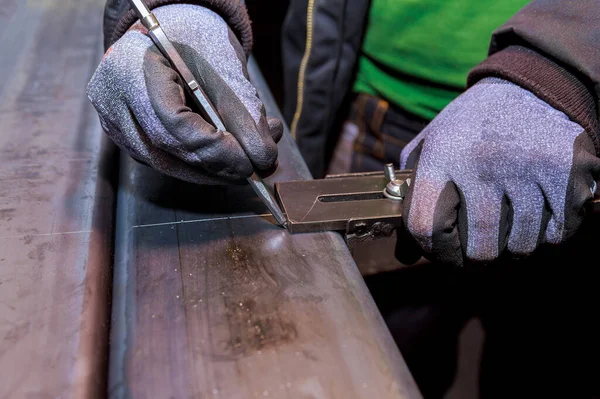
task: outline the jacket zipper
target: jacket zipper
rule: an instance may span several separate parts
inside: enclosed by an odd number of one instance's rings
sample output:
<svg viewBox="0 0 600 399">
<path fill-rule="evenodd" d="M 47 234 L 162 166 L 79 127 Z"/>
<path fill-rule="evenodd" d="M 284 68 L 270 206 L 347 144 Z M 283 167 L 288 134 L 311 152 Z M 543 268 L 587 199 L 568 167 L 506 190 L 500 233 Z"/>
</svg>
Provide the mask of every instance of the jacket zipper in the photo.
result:
<svg viewBox="0 0 600 399">
<path fill-rule="evenodd" d="M 294 140 L 296 140 L 296 132 L 298 123 L 302 112 L 304 95 L 304 82 L 306 69 L 312 48 L 313 36 L 313 13 L 315 0 L 309 0 L 307 10 L 307 30 L 305 51 L 300 65 L 298 77 L 297 90 L 297 103 L 291 127 L 291 135 Z"/>
</svg>

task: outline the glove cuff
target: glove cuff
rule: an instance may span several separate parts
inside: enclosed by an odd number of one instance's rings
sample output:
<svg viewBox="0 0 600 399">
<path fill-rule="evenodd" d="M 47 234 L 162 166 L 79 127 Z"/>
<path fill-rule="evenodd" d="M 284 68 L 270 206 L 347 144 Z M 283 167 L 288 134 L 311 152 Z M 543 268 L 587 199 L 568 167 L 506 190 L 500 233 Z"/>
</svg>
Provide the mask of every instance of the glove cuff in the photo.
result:
<svg viewBox="0 0 600 399">
<path fill-rule="evenodd" d="M 146 0 L 146 4 L 150 10 L 163 6 L 174 4 L 192 4 L 208 8 L 221 16 L 235 33 L 243 48 L 247 57 L 250 54 L 253 42 L 251 24 L 246 7 L 238 0 L 150 0 Z M 112 34 L 109 42 L 109 46 L 113 44 L 122 37 L 129 28 L 138 20 L 137 16 L 133 10 L 129 9 L 117 24 Z"/>
<path fill-rule="evenodd" d="M 467 83 L 468 88 L 487 77 L 498 77 L 512 82 L 531 92 L 555 108 L 565 113 L 568 117 L 582 126 L 591 138 L 596 150 L 596 154 L 600 157 L 600 125 L 595 101 L 591 91 L 578 78 L 556 63 L 529 48 L 514 45 L 492 55 L 469 72 Z"/>
</svg>

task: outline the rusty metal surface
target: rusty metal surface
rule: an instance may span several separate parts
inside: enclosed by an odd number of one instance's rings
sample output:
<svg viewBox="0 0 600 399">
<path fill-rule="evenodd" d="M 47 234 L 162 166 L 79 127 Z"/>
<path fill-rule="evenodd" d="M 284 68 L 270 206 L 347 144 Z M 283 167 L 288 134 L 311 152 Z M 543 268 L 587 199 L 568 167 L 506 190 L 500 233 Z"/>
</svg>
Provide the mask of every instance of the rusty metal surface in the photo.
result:
<svg viewBox="0 0 600 399">
<path fill-rule="evenodd" d="M 25 1 L 10 0 L 1 2 L 0 21 L 0 153 L 0 398 L 37 398 L 102 397 L 105 393 L 111 258 L 112 190 L 109 179 L 110 161 L 101 163 L 103 140 L 96 114 L 85 95 L 85 86 L 101 56 L 101 24 L 104 1 L 100 0 L 53 0 Z"/>
<path fill-rule="evenodd" d="M 294 398 L 407 398 L 420 395 L 341 237 L 337 233 L 292 234 L 274 224 L 265 214 L 265 208 L 249 187 L 199 187 L 165 177 L 123 156 L 117 210 L 116 250 L 110 361 L 109 392 L 111 398 L 179 397 L 251 398 L 256 397 Z M 268 182 L 309 178 L 308 172 L 287 131 L 280 145 L 280 169 Z M 253 61 L 249 71 L 270 114 L 278 113 Z"/>
</svg>

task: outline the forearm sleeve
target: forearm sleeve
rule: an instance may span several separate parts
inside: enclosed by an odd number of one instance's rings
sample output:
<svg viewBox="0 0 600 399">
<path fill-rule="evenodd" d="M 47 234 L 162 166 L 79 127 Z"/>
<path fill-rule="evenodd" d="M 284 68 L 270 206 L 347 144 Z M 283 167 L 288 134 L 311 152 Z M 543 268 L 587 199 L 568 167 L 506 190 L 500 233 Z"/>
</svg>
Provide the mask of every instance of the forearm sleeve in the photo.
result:
<svg viewBox="0 0 600 399">
<path fill-rule="evenodd" d="M 471 71 L 468 78 L 469 87 L 486 76 L 498 76 L 512 81 L 529 90 L 582 125 L 590 135 L 600 155 L 599 97 L 600 90 L 600 0 L 579 0 L 575 1 L 553 0 L 534 0 L 522 9 L 505 24 L 494 32 L 490 43 L 489 57 Z"/>
<path fill-rule="evenodd" d="M 194 4 L 208 8 L 219 14 L 229 25 L 242 45 L 247 56 L 250 52 L 252 47 L 252 33 L 250 21 L 246 8 L 239 0 L 146 0 L 146 5 L 151 9 L 171 4 L 183 3 Z M 137 20 L 137 16 L 130 8 L 127 0 L 108 0 L 105 9 L 104 32 L 104 38 L 105 48 L 109 47 L 121 37 Z"/>
</svg>

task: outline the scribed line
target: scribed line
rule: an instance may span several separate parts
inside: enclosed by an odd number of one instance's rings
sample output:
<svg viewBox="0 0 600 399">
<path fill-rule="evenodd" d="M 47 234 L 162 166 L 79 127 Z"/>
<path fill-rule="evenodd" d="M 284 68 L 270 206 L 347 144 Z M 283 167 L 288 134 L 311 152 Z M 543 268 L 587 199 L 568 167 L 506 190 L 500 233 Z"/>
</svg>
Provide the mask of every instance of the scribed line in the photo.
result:
<svg viewBox="0 0 600 399">
<path fill-rule="evenodd" d="M 187 223 L 208 222 L 224 220 L 229 220 L 253 218 L 259 218 L 271 216 L 270 212 L 265 214 L 245 215 L 226 217 L 221 217 L 204 219 L 184 220 L 176 222 L 169 222 L 150 224 L 144 224 L 133 226 L 130 228 L 152 227 L 156 226 L 173 225 L 183 224 Z M 37 237 L 50 236 L 83 234 L 88 233 L 88 234 L 93 232 L 93 230 L 83 230 L 79 231 L 58 232 L 48 233 L 38 233 L 8 236 L 0 236 L 0 239 L 9 239 L 20 238 Z"/>
<path fill-rule="evenodd" d="M 319 198 L 317 197 L 314 202 L 310 208 L 306 213 L 302 219 L 299 221 L 303 223 L 306 218 L 310 213 L 319 201 Z"/>
<path fill-rule="evenodd" d="M 243 219 L 250 218 L 263 217 L 267 217 L 272 215 L 266 212 L 266 214 L 250 215 L 246 215 L 234 216 L 211 218 L 206 219 L 184 220 L 176 222 L 169 222 L 150 224 L 144 224 L 133 226 L 130 228 L 151 227 L 169 225 L 175 225 L 189 223 L 206 222 L 226 220 Z"/>
<path fill-rule="evenodd" d="M 91 233 L 94 231 L 90 230 L 83 230 L 79 231 L 60 232 L 48 233 L 41 233 L 29 234 L 10 236 L 0 236 L 0 239 L 19 238 L 25 238 L 34 237 L 47 236 L 68 235 L 80 234 L 87 233 Z"/>
</svg>

